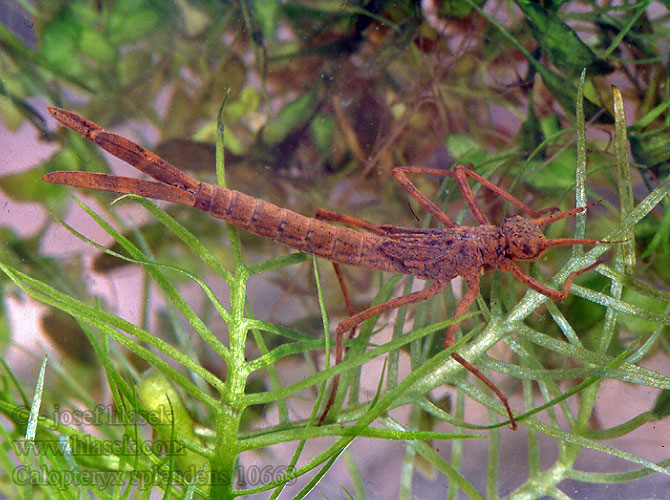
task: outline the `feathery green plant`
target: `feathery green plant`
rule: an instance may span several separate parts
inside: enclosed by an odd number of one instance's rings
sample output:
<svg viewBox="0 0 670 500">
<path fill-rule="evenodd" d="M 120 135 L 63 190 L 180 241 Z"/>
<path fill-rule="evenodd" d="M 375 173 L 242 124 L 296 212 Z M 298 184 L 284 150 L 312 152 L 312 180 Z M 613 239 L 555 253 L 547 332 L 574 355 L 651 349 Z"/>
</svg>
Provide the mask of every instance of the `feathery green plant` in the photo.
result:
<svg viewBox="0 0 670 500">
<path fill-rule="evenodd" d="M 366 349 L 376 321 L 368 321 L 356 339 L 347 342 L 351 351 L 344 362 L 282 387 L 278 365 L 285 357 L 329 348 L 326 341 L 249 316 L 245 290 L 250 277 L 306 260 L 306 255 L 295 254 L 246 265 L 236 227 L 228 225 L 229 239 L 235 260 L 235 270 L 229 271 L 182 225 L 145 198 L 128 196 L 150 213 L 230 287 L 230 305 L 227 309 L 203 279 L 178 266 L 156 262 L 83 203 L 78 204 L 125 249 L 130 257 L 116 256 L 142 266 L 199 336 L 226 363 L 227 375 L 222 379 L 153 333 L 61 291 L 1 262 L 0 267 L 27 295 L 73 316 L 86 332 L 106 373 L 124 429 L 103 429 L 104 439 L 39 416 L 41 383 L 31 406 L 31 423 L 26 431 L 26 443 L 40 435 L 100 445 L 129 437 L 139 445 L 148 435 L 138 424 L 137 414 L 149 422 L 158 437 L 184 453 L 164 456 L 139 449 L 132 456 L 91 456 L 85 466 L 105 471 L 125 471 L 126 479 L 149 470 L 159 472 L 153 486 L 166 489 L 172 480 L 175 489 L 167 490 L 177 498 L 209 495 L 213 498 L 227 498 L 274 489 L 273 498 L 289 483 L 318 467 L 318 472 L 295 497 L 306 496 L 356 436 L 407 441 L 401 490 L 409 493 L 417 454 L 448 478 L 450 496 L 461 490 L 473 498 L 481 497 L 472 483 L 458 472 L 463 437 L 489 437 L 491 459 L 487 471 L 490 495 L 498 478 L 499 441 L 495 414 L 505 414 L 499 402 L 460 375 L 461 369 L 446 359 L 454 350 L 486 367 L 522 380 L 527 411 L 517 417 L 530 436 L 531 478 L 512 495 L 559 496 L 558 483 L 567 477 L 600 482 L 618 481 L 654 472 L 666 473 L 664 463 L 656 464 L 599 442 L 651 419 L 664 417 L 666 409 L 662 399 L 654 410 L 612 430 L 590 430 L 589 421 L 602 380 L 617 379 L 667 390 L 670 379 L 634 364 L 650 349 L 670 320 L 667 312 L 660 315 L 621 301 L 623 286 L 636 286 L 642 293 L 667 298 L 664 292 L 652 290 L 627 278 L 624 263 L 631 260 L 630 250 L 619 250 L 613 268 L 598 267 L 613 283 L 610 295 L 574 285 L 571 292 L 608 310 L 597 348 L 586 348 L 557 307 L 548 302 L 548 310 L 569 341 L 565 343 L 523 324 L 524 319 L 548 300 L 532 290 L 522 300 L 504 312 L 501 282 L 494 279 L 490 309 L 484 307 L 485 327 L 476 327 L 449 349 L 433 356 L 431 334 L 444 330 L 450 321 L 420 327 L 430 319 L 429 303 L 422 305 L 413 330 L 379 346 Z M 346 406 L 341 396 L 336 403 L 340 425 L 314 426 L 327 380 L 340 372 L 344 386 L 360 387 L 360 367 L 371 358 L 393 352 L 388 362 L 389 377 L 371 401 L 359 402 L 355 394 Z M 240 490 L 233 487 L 241 453 L 291 441 L 300 444 L 284 473 L 261 485 Z M 493 410 L 491 424 L 484 427 L 465 423 L 462 403 L 453 417 L 425 398 L 425 393 L 447 381 L 456 384 L 460 393 Z M 181 272 L 197 283 L 228 327 L 228 346 L 218 339 L 181 296 L 169 275 Z M 573 466 L 580 451 L 586 448 L 615 456 L 642 467 L 625 475 L 577 472 Z M 612 355 L 607 351 L 616 334 L 615 317 L 623 313 L 657 323 L 655 332 Z M 629 238 L 635 225 L 669 193 L 670 183 L 668 179 L 636 206 L 629 205 L 619 224 L 606 237 L 611 240 Z M 38 454 L 38 463 L 47 470 L 83 479 L 86 475 L 78 455 Z M 247 407 L 275 404 L 279 423 L 251 431 L 241 428 L 242 416 Z M 297 392 L 317 386 L 319 394 L 309 419 L 296 422 L 289 418 L 288 403 Z M 601 243 L 585 254 L 577 249 L 571 261 L 549 282 L 557 287 L 569 272 L 591 264 L 610 247 Z M 119 370 L 114 340 L 154 368 L 130 378 Z M 423 413 L 463 428 L 490 430 L 482 434 L 454 434 L 415 430 Z M 536 440 L 541 433 L 555 438 L 562 446 L 556 463 L 543 473 L 538 470 L 540 448 Z M 540 347 L 578 361 L 582 368 L 546 369 L 535 353 Z M 503 339 L 519 358 L 519 364 L 502 363 L 485 355 L 488 349 Z M 302 448 L 309 439 L 328 436 L 338 438 L 317 455 L 301 463 Z M 248 377 L 257 370 L 267 370 L 272 389 L 266 392 L 246 393 Z M 616 133 L 621 192 L 627 192 L 625 134 Z M 411 344 L 412 373 L 403 380 L 398 379 L 398 348 Z M 433 451 L 425 440 L 454 439 L 451 463 Z M 391 409 L 408 404 L 413 408 L 409 423 L 404 425 L 389 415 Z M 584 151 L 577 170 L 578 200 L 584 201 Z M 266 348 L 264 335 L 280 335 L 290 342 L 270 350 Z M 129 493 L 118 484 L 112 490 L 86 485 L 102 498 L 115 498 L 113 491 Z M 247 361 L 245 349 L 250 331 L 261 355 Z M 195 403 L 201 420 L 211 423 L 205 436 L 194 431 L 203 424 L 188 413 Z M 584 380 L 565 393 L 555 381 L 567 378 Z M 392 279 L 382 286 L 377 300 L 386 300 L 398 279 Z M 530 383 L 537 382 L 546 401 L 537 407 Z M 6 400 L 0 404 L 6 415 L 15 414 L 19 404 Z M 580 405 L 575 414 L 564 400 L 579 393 Z M 217 166 L 222 173 L 222 126 L 220 121 Z M 105 253 L 110 251 L 68 227 L 72 233 Z M 533 415 L 548 409 L 551 423 L 535 419 Z M 578 127 L 578 151 L 584 146 L 583 120 Z M 567 420 L 568 429 L 562 429 L 557 416 L 557 408 Z M 328 336 L 326 309 L 321 300 L 326 340 Z M 396 333 L 403 330 L 404 314 L 399 314 Z M 386 429 L 368 427 L 378 417 Z M 53 494 L 55 484 L 43 489 Z"/>
</svg>

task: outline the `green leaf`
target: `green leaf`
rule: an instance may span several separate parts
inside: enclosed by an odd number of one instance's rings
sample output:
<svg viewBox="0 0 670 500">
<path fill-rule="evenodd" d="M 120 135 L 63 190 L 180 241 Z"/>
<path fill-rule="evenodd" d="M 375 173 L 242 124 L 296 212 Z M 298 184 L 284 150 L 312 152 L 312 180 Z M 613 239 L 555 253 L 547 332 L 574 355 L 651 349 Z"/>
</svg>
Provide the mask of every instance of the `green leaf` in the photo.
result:
<svg viewBox="0 0 670 500">
<path fill-rule="evenodd" d="M 11 339 L 11 328 L 9 318 L 5 304 L 5 300 L 0 300 L 0 357 L 4 358 L 6 349 L 8 344 Z M 5 280 L 4 276 L 0 283 Z"/>
<path fill-rule="evenodd" d="M 656 312 L 662 314 L 667 306 L 661 301 L 645 295 L 629 288 L 625 288 L 622 294 L 622 300 L 628 304 L 630 304 L 646 311 Z M 618 320 L 625 326 L 626 330 L 636 335 L 642 335 L 652 333 L 658 326 L 657 321 L 649 320 L 643 318 L 630 315 L 621 315 Z"/>
<path fill-rule="evenodd" d="M 539 192 L 563 191 L 574 186 L 575 181 L 576 161 L 576 153 L 573 149 L 568 149 L 553 157 L 551 162 L 535 172 L 534 174 L 524 179 L 524 184 Z"/>
<path fill-rule="evenodd" d="M 65 149 L 55 155 L 44 164 L 21 172 L 0 177 L 0 188 L 16 201 L 31 202 L 43 202 L 55 198 L 64 198 L 67 194 L 67 188 L 42 181 L 42 177 L 48 172 L 56 170 L 67 170 L 71 169 L 73 156 L 71 150 Z M 66 166 L 66 168 L 58 168 Z"/>
<path fill-rule="evenodd" d="M 81 33 L 78 45 L 78 49 L 84 54 L 92 58 L 92 59 L 105 65 L 110 65 L 116 60 L 118 53 L 116 48 L 109 43 L 105 37 L 100 31 L 86 28 Z"/>
<path fill-rule="evenodd" d="M 448 0 L 441 3 L 439 11 L 441 17 L 466 18 L 472 13 L 473 9 L 469 2 L 461 0 Z M 485 5 L 486 0 L 474 0 L 471 2 L 479 7 Z"/>
<path fill-rule="evenodd" d="M 273 146 L 279 143 L 289 135 L 296 128 L 305 123 L 313 116 L 319 105 L 320 101 L 317 94 L 318 86 L 315 86 L 293 101 L 287 104 L 279 113 L 276 118 L 272 119 L 263 130 L 261 136 L 264 142 L 268 145 Z"/>
<path fill-rule="evenodd" d="M 170 18 L 167 15 L 166 8 L 159 2 L 137 2 L 128 0 L 114 2 L 106 32 L 111 43 L 119 46 L 128 45 L 137 42 L 156 31 L 159 27 L 171 24 Z"/>
<path fill-rule="evenodd" d="M 24 116 L 19 109 L 10 98 L 0 94 L 0 117 L 1 117 L 3 126 L 9 131 L 16 132 L 23 123 Z"/>
<path fill-rule="evenodd" d="M 652 410 L 651 411 L 658 420 L 662 419 L 670 415 L 670 390 L 665 390 L 660 393 Z"/>
<path fill-rule="evenodd" d="M 529 52 L 519 40 L 494 18 L 485 12 L 480 8 L 476 6 L 476 10 L 502 33 L 524 56 L 535 69 L 542 78 L 542 80 L 547 87 L 566 112 L 573 113 L 575 108 L 574 104 L 577 99 L 577 90 L 570 80 L 561 77 L 549 69 L 537 59 L 534 55 Z M 584 114 L 587 120 L 601 112 L 601 107 L 588 100 L 583 103 Z M 600 116 L 599 121 L 605 123 L 612 123 L 613 119 L 607 112 Z M 464 0 L 474 7 L 475 5 L 472 0 Z"/>
<path fill-rule="evenodd" d="M 251 11 L 255 20 L 259 23 L 264 40 L 274 40 L 278 21 L 277 17 L 279 10 L 279 3 L 275 0 L 252 0 L 251 5 Z"/>
<path fill-rule="evenodd" d="M 173 436 L 178 436 L 184 439 L 201 444 L 200 438 L 196 434 L 194 430 L 194 423 L 182 400 L 180 395 L 166 376 L 157 370 L 153 369 L 145 373 L 142 380 L 136 387 L 138 395 L 144 406 L 150 413 L 150 417 L 155 417 L 149 422 L 160 435 L 163 445 L 170 443 L 177 447 L 173 440 Z M 183 471 L 194 473 L 207 463 L 206 458 L 190 450 L 176 447 L 173 456 Z"/>
<path fill-rule="evenodd" d="M 225 109 L 225 115 L 229 117 L 233 121 L 242 116 L 245 116 L 258 110 L 261 103 L 261 98 L 258 90 L 250 86 L 243 87 L 237 100 L 227 105 Z"/>
<path fill-rule="evenodd" d="M 83 28 L 76 21 L 68 9 L 63 9 L 59 15 L 57 16 L 46 26 L 40 39 L 39 53 L 50 66 L 58 67 L 66 73 L 81 76 L 85 70 L 85 64 L 77 51 L 80 45 Z"/>
<path fill-rule="evenodd" d="M 448 134 L 445 140 L 446 147 L 454 158 L 459 162 L 464 164 L 471 163 L 476 166 L 480 164 L 491 155 L 474 139 L 471 136 L 459 134 Z"/>
<path fill-rule="evenodd" d="M 652 167 L 670 160 L 670 126 L 666 126 L 640 133 L 629 133 L 629 138 L 631 147 L 631 151 L 637 163 L 644 167 Z"/>
<path fill-rule="evenodd" d="M 543 53 L 559 68 L 569 76 L 577 74 L 585 68 L 588 75 L 612 73 L 613 68 L 608 62 L 597 57 L 589 47 L 583 43 L 574 30 L 562 21 L 555 11 L 549 11 L 538 4 L 525 0 L 514 0 L 524 13 L 529 26 Z"/>
<path fill-rule="evenodd" d="M 633 210 L 634 202 L 627 138 L 628 137 L 626 123 L 625 113 L 622 96 L 618 88 L 613 86 L 612 90 L 615 121 L 614 142 L 617 171 L 617 182 L 619 194 L 620 209 L 622 218 L 629 214 Z M 634 231 L 632 230 L 625 236 L 628 240 L 621 243 L 618 250 L 626 273 L 632 273 L 635 266 L 636 258 L 635 250 Z"/>
<path fill-rule="evenodd" d="M 336 128 L 336 124 L 333 116 L 322 114 L 310 123 L 310 128 L 313 139 L 319 150 L 324 155 L 328 155 L 332 152 L 333 138 Z"/>
</svg>

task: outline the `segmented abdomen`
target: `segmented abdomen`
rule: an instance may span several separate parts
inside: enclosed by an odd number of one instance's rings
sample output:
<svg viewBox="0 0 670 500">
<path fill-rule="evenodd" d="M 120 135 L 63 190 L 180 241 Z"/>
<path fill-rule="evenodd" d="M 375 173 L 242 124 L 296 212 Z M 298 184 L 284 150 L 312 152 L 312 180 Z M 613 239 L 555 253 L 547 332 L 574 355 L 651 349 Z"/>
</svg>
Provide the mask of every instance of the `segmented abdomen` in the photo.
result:
<svg viewBox="0 0 670 500">
<path fill-rule="evenodd" d="M 314 218 L 308 217 L 240 192 L 205 183 L 201 183 L 196 196 L 195 207 L 209 212 L 212 216 L 223 219 L 238 227 L 260 236 L 286 245 L 306 253 L 312 254 L 336 262 L 384 271 L 399 273 L 407 273 L 405 268 L 384 257 L 378 250 L 384 238 L 375 234 L 357 231 L 347 227 L 334 225 Z"/>
</svg>

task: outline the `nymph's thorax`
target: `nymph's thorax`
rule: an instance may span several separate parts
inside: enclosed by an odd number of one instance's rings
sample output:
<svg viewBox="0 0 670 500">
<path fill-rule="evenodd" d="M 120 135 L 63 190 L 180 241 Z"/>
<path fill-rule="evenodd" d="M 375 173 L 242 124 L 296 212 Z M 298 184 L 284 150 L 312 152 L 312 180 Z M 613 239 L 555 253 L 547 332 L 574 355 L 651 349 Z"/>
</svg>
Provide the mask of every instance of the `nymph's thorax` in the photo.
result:
<svg viewBox="0 0 670 500">
<path fill-rule="evenodd" d="M 383 238 L 379 250 L 391 260 L 396 271 L 413 275 L 426 279 L 450 280 L 459 275 L 480 274 L 486 269 L 497 268 L 504 258 L 506 243 L 500 228 L 495 226 L 484 225 L 476 227 L 459 227 L 447 229 L 413 230 L 396 230 L 399 232 Z"/>
</svg>

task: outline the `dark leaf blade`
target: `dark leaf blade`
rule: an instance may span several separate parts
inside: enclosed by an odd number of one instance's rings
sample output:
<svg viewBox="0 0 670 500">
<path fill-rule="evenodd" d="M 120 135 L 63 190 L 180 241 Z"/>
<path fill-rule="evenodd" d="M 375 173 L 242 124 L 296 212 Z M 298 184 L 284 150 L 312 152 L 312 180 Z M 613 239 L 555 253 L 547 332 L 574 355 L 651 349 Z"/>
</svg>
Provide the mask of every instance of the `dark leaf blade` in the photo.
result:
<svg viewBox="0 0 670 500">
<path fill-rule="evenodd" d="M 544 54 L 559 68 L 568 76 L 576 75 L 586 67 L 587 76 L 609 74 L 614 70 L 613 66 L 606 61 L 600 58 L 585 44 L 581 40 L 573 29 L 563 22 L 557 14 L 544 9 L 537 4 L 524 0 L 515 0 L 517 4 L 525 14 L 527 23 Z"/>
</svg>

